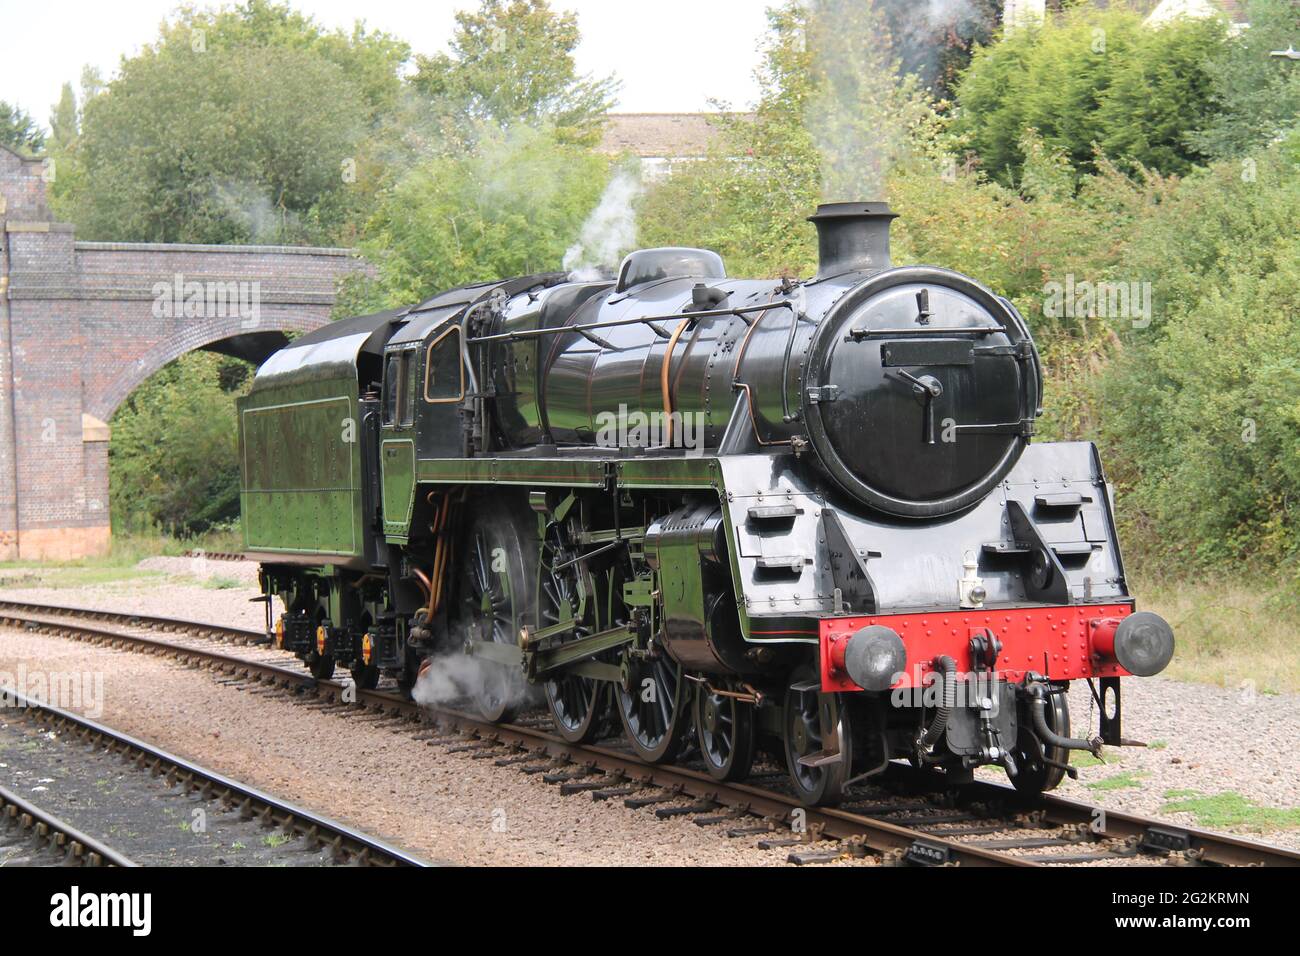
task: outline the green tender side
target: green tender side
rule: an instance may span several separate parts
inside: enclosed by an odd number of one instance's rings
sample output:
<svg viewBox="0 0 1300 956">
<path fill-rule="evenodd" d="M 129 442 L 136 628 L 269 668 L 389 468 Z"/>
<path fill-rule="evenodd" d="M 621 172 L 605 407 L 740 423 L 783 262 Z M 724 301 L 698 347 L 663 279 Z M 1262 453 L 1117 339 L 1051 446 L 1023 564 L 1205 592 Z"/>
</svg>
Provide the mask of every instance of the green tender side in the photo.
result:
<svg viewBox="0 0 1300 956">
<path fill-rule="evenodd" d="M 245 548 L 252 551 L 361 556 L 363 544 L 362 470 L 355 377 L 302 382 L 282 388 L 263 388 L 240 401 L 241 521 Z"/>
</svg>

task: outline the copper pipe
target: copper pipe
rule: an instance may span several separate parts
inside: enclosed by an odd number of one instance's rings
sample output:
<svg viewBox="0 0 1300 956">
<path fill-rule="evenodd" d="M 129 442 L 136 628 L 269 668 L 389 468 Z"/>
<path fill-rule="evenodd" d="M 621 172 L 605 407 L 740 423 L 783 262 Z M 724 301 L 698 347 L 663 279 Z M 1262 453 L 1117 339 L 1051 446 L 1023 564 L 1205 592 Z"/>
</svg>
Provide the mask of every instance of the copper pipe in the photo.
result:
<svg viewBox="0 0 1300 956">
<path fill-rule="evenodd" d="M 420 569 L 412 567 L 412 573 L 427 593 L 431 592 L 431 585 L 428 577 Z"/>
<path fill-rule="evenodd" d="M 433 588 L 428 605 L 430 619 L 440 610 L 445 590 L 446 572 L 451 562 L 452 542 L 446 533 L 452 509 L 452 491 L 446 491 L 443 496 L 432 529 L 437 536 L 434 566 Z"/>
<path fill-rule="evenodd" d="M 682 319 L 673 332 L 668 342 L 661 370 L 660 381 L 666 428 L 664 445 L 670 447 L 673 439 L 672 412 L 672 400 L 670 384 L 670 369 L 673 352 L 677 342 L 690 320 Z"/>
<path fill-rule="evenodd" d="M 733 388 L 743 389 L 746 394 L 750 422 L 753 433 L 760 446 L 776 446 L 793 444 L 791 439 L 773 441 L 765 440 L 760 433 L 755 415 L 753 393 L 749 384 L 740 380 L 741 365 L 746 354 L 751 334 L 771 309 L 760 312 L 754 322 L 749 326 L 743 339 L 733 367 Z M 773 301 L 774 294 L 769 298 L 769 302 Z M 783 381 L 782 388 L 786 387 Z"/>
<path fill-rule="evenodd" d="M 449 493 L 444 493 L 437 509 L 430 530 L 435 534 L 435 547 L 432 577 L 427 606 L 427 618 L 432 619 L 437 610 L 442 589 L 443 558 L 445 549 L 445 540 L 441 532 L 445 514 L 448 505 Z M 434 492 L 430 492 L 426 499 L 431 505 Z"/>
</svg>

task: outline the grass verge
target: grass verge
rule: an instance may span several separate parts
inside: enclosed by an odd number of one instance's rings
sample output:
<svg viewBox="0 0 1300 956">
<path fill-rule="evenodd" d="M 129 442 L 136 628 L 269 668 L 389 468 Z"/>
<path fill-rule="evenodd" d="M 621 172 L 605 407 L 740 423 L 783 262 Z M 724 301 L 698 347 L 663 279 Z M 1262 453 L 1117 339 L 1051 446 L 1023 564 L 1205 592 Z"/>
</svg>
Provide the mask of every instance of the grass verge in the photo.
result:
<svg viewBox="0 0 1300 956">
<path fill-rule="evenodd" d="M 1258 805 L 1240 794 L 1231 791 L 1209 796 L 1190 790 L 1171 790 L 1164 794 L 1167 801 L 1161 808 L 1162 812 L 1189 812 L 1195 817 L 1198 825 L 1213 829 L 1246 828 L 1259 831 L 1296 828 L 1300 826 L 1300 808 L 1282 809 Z"/>
<path fill-rule="evenodd" d="M 1233 578 L 1210 578 L 1193 582 L 1158 581 L 1140 576 L 1132 585 L 1140 607 L 1160 614 L 1173 625 L 1176 641 L 1175 655 L 1165 674 L 1179 680 L 1214 684 L 1232 689 L 1263 694 L 1300 693 L 1300 642 L 1294 638 L 1300 631 L 1300 605 L 1296 601 L 1293 585 L 1245 575 Z"/>
</svg>

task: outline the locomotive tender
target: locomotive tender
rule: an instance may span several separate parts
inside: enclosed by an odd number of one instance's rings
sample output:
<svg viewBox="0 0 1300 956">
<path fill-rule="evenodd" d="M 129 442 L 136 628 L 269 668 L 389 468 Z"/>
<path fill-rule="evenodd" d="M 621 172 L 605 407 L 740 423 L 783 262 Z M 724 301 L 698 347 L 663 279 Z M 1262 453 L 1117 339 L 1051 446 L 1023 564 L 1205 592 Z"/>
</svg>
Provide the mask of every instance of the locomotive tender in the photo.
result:
<svg viewBox="0 0 1300 956">
<path fill-rule="evenodd" d="M 409 692 L 422 670 L 455 653 L 472 702 L 489 720 L 505 720 L 534 693 L 544 697 L 558 733 L 575 742 L 618 730 L 645 761 L 673 761 L 690 741 L 715 778 L 743 779 L 761 748 L 784 760 L 795 792 L 807 804 L 835 803 L 849 785 L 904 757 L 960 783 L 979 765 L 1000 764 L 1022 792 L 1052 789 L 1068 771 L 1069 751 L 1122 743 L 1119 677 L 1159 673 L 1173 655 L 1173 631 L 1155 614 L 1134 611 L 1119 550 L 1109 487 L 1092 443 L 1029 443 L 1041 408 L 1042 372 L 1028 326 L 1010 303 L 966 276 L 936 267 L 891 267 L 888 209 L 883 203 L 834 203 L 818 207 L 819 271 L 809 281 L 729 279 L 716 253 L 687 248 L 645 249 L 626 256 L 615 281 L 573 281 L 564 273 L 536 275 L 453 288 L 411 308 L 343 320 L 298 339 L 264 363 L 240 409 L 244 548 L 259 560 L 273 638 L 325 679 L 341 664 L 366 688 L 388 674 Z M 1065 690 L 1086 679 L 1102 714 L 1097 735 L 1072 738 Z"/>
</svg>

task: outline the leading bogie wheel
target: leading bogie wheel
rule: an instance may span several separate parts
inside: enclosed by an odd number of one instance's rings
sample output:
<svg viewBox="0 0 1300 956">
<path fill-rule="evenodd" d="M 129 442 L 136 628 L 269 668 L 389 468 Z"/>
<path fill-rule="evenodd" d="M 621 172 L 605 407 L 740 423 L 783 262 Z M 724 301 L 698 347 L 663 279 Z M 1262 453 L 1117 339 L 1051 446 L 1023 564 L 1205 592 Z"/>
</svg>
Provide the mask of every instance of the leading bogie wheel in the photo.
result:
<svg viewBox="0 0 1300 956">
<path fill-rule="evenodd" d="M 854 749 L 854 723 L 843 694 L 821 693 L 819 676 L 812 667 L 804 667 L 795 671 L 789 679 L 782 715 L 782 734 L 789 778 L 799 800 L 806 806 L 834 805 L 842 799 L 844 785 L 850 774 Z M 830 728 L 838 740 L 838 746 L 823 729 Z"/>
<path fill-rule="evenodd" d="M 335 657 L 331 654 L 313 654 L 309 661 L 309 671 L 316 680 L 330 680 L 335 672 Z"/>
<path fill-rule="evenodd" d="M 380 675 L 377 665 L 368 665 L 359 663 L 350 669 L 351 676 L 357 688 L 361 690 L 372 690 L 377 687 Z"/>
<path fill-rule="evenodd" d="M 1022 794 L 1035 795 L 1054 789 L 1061 783 L 1065 773 L 1064 766 L 1069 763 L 1070 755 L 1067 749 L 1042 744 L 1035 732 L 1027 710 L 1020 715 L 1016 743 L 1011 752 L 1018 773 L 1010 778 L 1016 790 Z M 1062 737 L 1070 737 L 1070 718 L 1066 692 L 1058 690 L 1048 694 L 1046 699 L 1045 718 L 1049 728 Z"/>
</svg>

